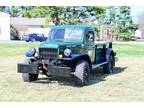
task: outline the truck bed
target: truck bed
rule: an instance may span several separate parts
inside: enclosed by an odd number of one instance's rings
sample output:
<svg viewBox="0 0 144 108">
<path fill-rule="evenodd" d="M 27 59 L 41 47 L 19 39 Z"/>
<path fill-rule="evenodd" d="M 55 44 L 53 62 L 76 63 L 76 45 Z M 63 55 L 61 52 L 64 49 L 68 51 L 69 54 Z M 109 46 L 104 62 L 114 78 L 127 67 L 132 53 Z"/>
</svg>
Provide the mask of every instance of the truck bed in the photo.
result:
<svg viewBox="0 0 144 108">
<path fill-rule="evenodd" d="M 112 43 L 112 41 L 95 41 L 95 45 L 104 45 Z"/>
</svg>

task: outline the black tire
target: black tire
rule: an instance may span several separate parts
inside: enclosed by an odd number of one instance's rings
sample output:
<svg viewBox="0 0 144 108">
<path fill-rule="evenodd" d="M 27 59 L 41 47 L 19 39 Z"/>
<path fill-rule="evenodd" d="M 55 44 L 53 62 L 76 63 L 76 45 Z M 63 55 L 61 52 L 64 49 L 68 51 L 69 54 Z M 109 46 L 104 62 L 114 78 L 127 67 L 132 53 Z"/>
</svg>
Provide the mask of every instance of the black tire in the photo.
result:
<svg viewBox="0 0 144 108">
<path fill-rule="evenodd" d="M 75 74 L 75 82 L 76 86 L 84 86 L 88 84 L 89 83 L 90 69 L 88 62 L 84 61 L 80 61 L 77 65 L 76 68 L 74 76 Z"/>
<path fill-rule="evenodd" d="M 103 71 L 105 74 L 109 74 L 113 73 L 113 69 L 115 62 L 114 64 L 115 60 L 114 62 L 114 58 L 111 54 L 109 57 L 109 60 L 107 64 L 103 65 Z"/>
<path fill-rule="evenodd" d="M 38 74 L 34 74 L 26 73 L 22 73 L 22 77 L 24 82 L 28 82 L 35 81 L 38 79 Z"/>
<path fill-rule="evenodd" d="M 29 42 L 27 39 L 26 42 Z"/>
<path fill-rule="evenodd" d="M 35 81 L 38 79 L 38 74 L 24 73 L 22 73 L 22 77 L 24 82 L 28 82 Z M 32 60 L 29 60 L 25 61 L 26 64 L 28 64 L 32 63 Z"/>
</svg>

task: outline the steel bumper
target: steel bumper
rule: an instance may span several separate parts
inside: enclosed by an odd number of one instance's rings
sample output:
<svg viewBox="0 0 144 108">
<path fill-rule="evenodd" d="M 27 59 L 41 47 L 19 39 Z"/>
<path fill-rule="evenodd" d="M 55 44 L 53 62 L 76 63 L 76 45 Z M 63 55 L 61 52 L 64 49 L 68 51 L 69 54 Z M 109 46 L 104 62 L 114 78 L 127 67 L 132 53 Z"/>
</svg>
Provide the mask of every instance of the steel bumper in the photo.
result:
<svg viewBox="0 0 144 108">
<path fill-rule="evenodd" d="M 52 66 L 48 66 L 48 75 L 56 76 L 65 77 L 71 77 L 71 68 L 69 67 L 53 66 L 52 64 Z"/>
<path fill-rule="evenodd" d="M 29 64 L 23 63 L 18 63 L 17 66 L 18 73 L 25 73 L 38 74 L 38 63 Z"/>
<path fill-rule="evenodd" d="M 64 67 L 52 65 L 48 65 L 48 69 L 47 74 L 53 76 L 67 77 L 71 77 L 71 68 L 69 67 Z M 39 70 L 38 69 L 38 63 L 27 64 L 23 63 L 18 63 L 17 66 L 18 73 L 25 73 L 38 74 Z"/>
</svg>

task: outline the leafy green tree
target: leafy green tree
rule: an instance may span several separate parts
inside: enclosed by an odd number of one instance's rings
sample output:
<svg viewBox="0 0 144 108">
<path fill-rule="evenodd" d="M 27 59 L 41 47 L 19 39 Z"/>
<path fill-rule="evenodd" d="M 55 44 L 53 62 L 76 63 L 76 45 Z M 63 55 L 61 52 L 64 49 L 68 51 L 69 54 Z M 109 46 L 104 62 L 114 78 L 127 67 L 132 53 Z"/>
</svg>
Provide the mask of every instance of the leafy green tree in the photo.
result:
<svg viewBox="0 0 144 108">
<path fill-rule="evenodd" d="M 104 15 L 102 19 L 104 23 L 102 24 L 106 26 L 107 27 L 104 27 L 107 31 L 108 32 L 107 35 L 111 34 L 113 36 L 121 37 L 130 38 L 134 32 L 137 28 L 137 25 L 133 23 L 131 13 L 131 8 L 128 6 L 122 6 L 118 7 L 114 6 L 109 6 L 111 7 L 107 7 L 107 8 Z"/>
<path fill-rule="evenodd" d="M 19 10 L 19 7 L 14 7 L 14 5 L 11 9 L 11 13 L 9 14 L 13 17 L 15 17 L 19 16 L 19 12 L 22 10 Z"/>
<path fill-rule="evenodd" d="M 119 8 L 119 12 L 118 21 L 119 19 L 118 26 L 120 36 L 128 38 L 130 38 L 134 32 L 137 28 L 137 25 L 133 23 L 133 22 L 131 14 L 131 10 L 130 6 L 122 6 Z"/>
<path fill-rule="evenodd" d="M 3 12 L 5 8 L 5 6 L 0 6 L 0 11 Z"/>
<path fill-rule="evenodd" d="M 63 7 L 49 6 L 50 7 L 44 6 L 37 6 L 39 7 L 35 7 L 31 9 L 28 9 L 26 8 L 23 14 L 24 17 L 30 17 L 28 18 L 35 17 L 48 17 L 46 18 L 50 20 L 48 21 L 51 21 L 57 25 L 58 24 L 80 24 L 87 21 L 84 20 L 86 20 L 90 21 L 89 20 L 88 18 L 90 18 L 92 16 L 96 16 L 96 18 L 100 18 L 97 16 L 100 15 L 103 13 L 103 8 L 99 7 L 95 7 L 81 6 L 67 6 Z"/>
<path fill-rule="evenodd" d="M 92 23 L 90 24 L 93 25 L 97 31 L 97 35 L 99 39 L 100 34 L 100 30 L 102 23 L 103 25 L 103 20 L 104 14 L 106 10 L 106 7 L 102 7 L 98 6 L 99 7 L 93 6 L 87 6 L 86 9 L 87 7 L 87 11 L 89 15 L 87 20 L 91 21 L 88 23 Z"/>
</svg>

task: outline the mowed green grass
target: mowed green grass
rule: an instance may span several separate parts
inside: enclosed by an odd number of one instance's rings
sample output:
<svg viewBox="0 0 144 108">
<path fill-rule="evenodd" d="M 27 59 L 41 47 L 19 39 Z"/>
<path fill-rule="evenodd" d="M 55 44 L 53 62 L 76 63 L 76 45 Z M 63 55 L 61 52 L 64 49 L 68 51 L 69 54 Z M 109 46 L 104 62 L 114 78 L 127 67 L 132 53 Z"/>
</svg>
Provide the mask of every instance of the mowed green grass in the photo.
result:
<svg viewBox="0 0 144 108">
<path fill-rule="evenodd" d="M 24 55 L 27 50 L 31 47 L 36 47 L 40 44 L 38 43 L 19 43 L 17 44 L 11 43 L 7 44 L 0 44 L 0 56 L 3 57 L 12 56 L 10 57 L 15 56 L 17 56 Z"/>
<path fill-rule="evenodd" d="M 22 43 L 20 44 L 0 44 L 0 61 L 1 59 L 0 66 L 0 101 L 12 102 L 19 102 L 24 101 L 28 102 L 39 101 L 43 102 L 52 101 L 72 101 L 76 102 L 83 101 L 97 101 L 144 101 L 144 91 L 143 93 L 144 88 L 143 84 L 144 80 L 144 70 L 143 66 L 144 60 L 144 47 L 143 49 L 144 44 L 142 43 L 115 43 L 113 47 L 116 51 L 119 58 L 119 60 L 116 64 L 116 66 L 114 70 L 114 74 L 108 75 L 103 74 L 101 69 L 98 69 L 93 72 L 90 78 L 90 83 L 88 86 L 82 87 L 78 87 L 74 86 L 73 81 L 72 79 L 60 78 L 56 78 L 48 79 L 47 77 L 43 76 L 40 75 L 38 81 L 37 81 L 30 83 L 26 83 L 22 81 L 21 74 L 17 72 L 17 62 L 22 62 L 24 58 L 23 59 L 25 51 L 27 51 L 29 47 L 34 47 L 38 45 L 38 43 Z"/>
<path fill-rule="evenodd" d="M 122 56 L 127 57 L 125 56 L 130 56 L 137 57 L 135 56 L 139 57 L 144 56 L 144 42 L 116 42 L 113 44 L 113 48 L 114 50 L 117 54 L 117 55 L 121 57 Z"/>
</svg>

